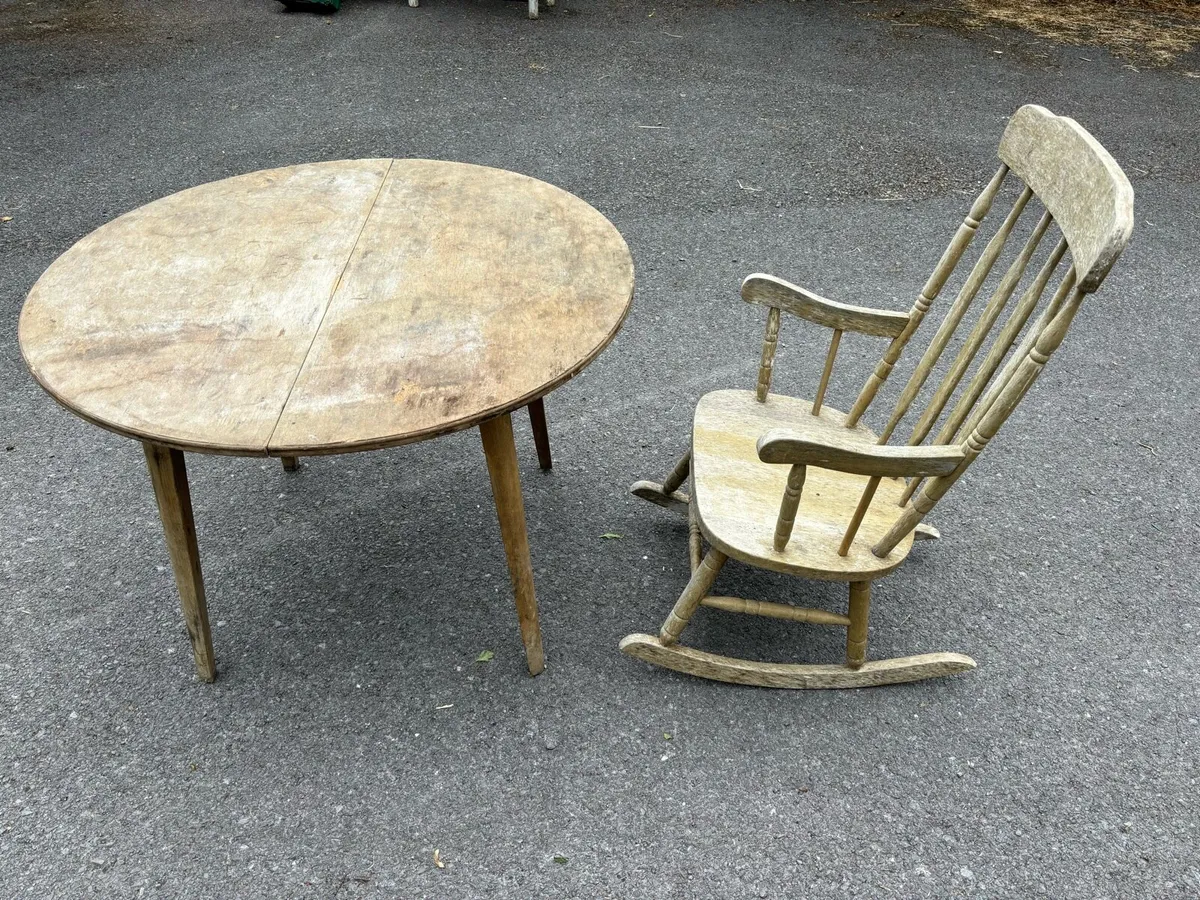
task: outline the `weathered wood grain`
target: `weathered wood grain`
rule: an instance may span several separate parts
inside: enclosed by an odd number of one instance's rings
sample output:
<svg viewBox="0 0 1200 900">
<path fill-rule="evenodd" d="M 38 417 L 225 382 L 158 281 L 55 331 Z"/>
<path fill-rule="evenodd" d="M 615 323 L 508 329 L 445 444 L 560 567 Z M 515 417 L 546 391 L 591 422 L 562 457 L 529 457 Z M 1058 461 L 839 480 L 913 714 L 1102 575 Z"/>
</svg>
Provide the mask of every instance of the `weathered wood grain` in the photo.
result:
<svg viewBox="0 0 1200 900">
<path fill-rule="evenodd" d="M 850 623 L 848 628 L 846 642 L 846 665 L 852 669 L 860 669 L 865 663 L 871 593 L 871 581 L 858 581 L 850 583 L 849 612 Z"/>
<path fill-rule="evenodd" d="M 183 453 L 175 449 L 148 443 L 143 445 L 179 595 L 184 619 L 191 643 L 198 677 L 205 682 L 213 682 L 216 677 L 215 661 L 189 487 Z"/>
<path fill-rule="evenodd" d="M 838 555 L 843 557 L 847 556 L 859 529 L 862 521 L 871 503 L 881 481 L 881 476 L 875 475 L 870 477 L 864 488 L 838 549 Z"/>
<path fill-rule="evenodd" d="M 301 456 L 388 447 L 480 424 L 531 673 L 541 671 L 543 661 L 509 411 L 528 404 L 541 466 L 551 465 L 541 396 L 585 367 L 612 339 L 627 314 L 633 291 L 633 262 L 617 230 L 585 202 L 542 182 L 502 170 L 429 160 L 362 160 L 299 166 L 254 173 L 184 191 L 123 216 L 80 241 L 49 268 L 30 293 L 19 321 L 21 348 L 36 379 L 61 403 L 87 420 L 144 442 L 201 677 L 213 677 L 211 646 L 181 450 L 278 457 L 289 472 Z"/>
<path fill-rule="evenodd" d="M 908 322 L 908 315 L 900 312 L 878 310 L 831 301 L 775 276 L 758 273 L 748 276 L 743 283 L 741 291 L 743 299 L 748 302 L 783 310 L 813 323 L 844 331 L 852 331 L 874 336 L 894 337 L 901 333 Z"/>
<path fill-rule="evenodd" d="M 1064 238 L 1058 243 L 1016 305 L 969 383 L 934 439 L 934 443 L 943 444 L 953 439 L 958 433 L 959 427 L 968 416 L 1031 314 L 1040 300 L 1051 277 L 1065 254 L 1067 246 Z"/>
<path fill-rule="evenodd" d="M 790 469 L 781 503 L 773 539 L 773 547 L 778 552 L 782 552 L 785 548 L 790 539 L 806 476 L 806 467 L 802 465 L 793 465 Z"/>
<path fill-rule="evenodd" d="M 834 365 L 843 331 L 834 328 L 821 377 L 813 403 L 812 413 L 815 417 L 820 414 Z"/>
<path fill-rule="evenodd" d="M 688 554 L 690 570 L 694 572 L 702 562 L 704 555 L 703 538 L 693 509 L 689 503 L 688 510 Z"/>
<path fill-rule="evenodd" d="M 863 538 L 843 558 L 837 552 L 851 514 L 869 478 L 810 465 L 795 518 L 794 535 L 783 552 L 774 550 L 774 533 L 789 471 L 786 466 L 765 464 L 759 459 L 756 443 L 763 434 L 781 427 L 805 428 L 814 440 L 827 433 L 831 440 L 859 440 L 866 450 L 875 450 L 874 435 L 864 427 L 847 429 L 844 414 L 826 405 L 819 416 L 812 416 L 810 402 L 773 394 L 760 404 L 752 391 L 725 390 L 707 394 L 697 407 L 693 425 L 692 498 L 703 534 L 710 544 L 730 556 L 749 564 L 782 572 L 832 580 L 861 580 L 879 577 L 899 564 L 898 554 L 881 561 L 868 548 L 883 535 L 900 512 L 896 502 L 905 483 L 897 478 L 884 479 L 860 529 Z M 911 546 L 911 538 L 901 552 Z"/>
<path fill-rule="evenodd" d="M 727 559 L 726 555 L 716 548 L 711 548 L 692 574 L 688 584 L 660 629 L 660 638 L 664 644 L 671 644 L 677 640 L 716 578 Z"/>
<path fill-rule="evenodd" d="M 520 481 L 510 414 L 503 414 L 480 423 L 479 429 L 486 457 L 493 495 L 506 555 L 518 616 L 518 620 L 530 674 L 537 675 L 544 670 L 544 657 Z"/>
<path fill-rule="evenodd" d="M 755 567 L 850 584 L 848 616 L 836 617 L 821 611 L 731 597 L 704 597 L 714 573 L 698 567 L 658 637 L 635 633 L 621 641 L 622 652 L 658 665 L 706 678 L 771 687 L 857 687 L 939 676 L 974 668 L 974 661 L 958 654 L 933 654 L 874 662 L 865 661 L 872 582 L 902 562 L 916 539 L 937 539 L 939 532 L 921 521 L 982 452 L 1019 403 L 1062 340 L 1087 291 L 1094 290 L 1129 237 L 1133 197 L 1115 164 L 1080 127 L 1036 107 L 1023 107 L 1006 130 L 1001 167 L 971 209 L 887 350 L 847 416 L 822 407 L 842 328 L 857 316 L 836 317 L 827 301 L 767 276 L 753 275 L 743 285 L 744 299 L 793 312 L 835 330 L 811 414 L 803 415 L 804 401 L 768 394 L 778 321 L 770 318 L 756 392 L 716 391 L 701 398 L 693 422 L 692 499 L 689 511 L 713 550 Z M 847 627 L 845 666 L 791 665 L 732 659 L 677 645 L 677 638 L 698 604 L 731 612 Z M 975 263 L 906 386 L 878 442 L 860 421 L 912 335 L 961 259 L 1010 170 L 1027 180 L 1017 201 Z M 1025 207 L 1045 189 L 1045 211 L 1008 267 L 915 425 L 907 447 L 888 447 L 886 441 L 911 407 L 992 270 Z M 1063 236 L 1024 292 L 930 448 L 923 446 L 1024 276 L 1045 234 L 1061 212 Z M 1091 280 L 1077 283 L 1073 265 L 1045 309 L 994 380 L 995 374 L 1068 250 Z M 779 503 L 774 530 L 769 529 L 775 501 Z"/>
<path fill-rule="evenodd" d="M 186 190 L 129 212 L 89 234 L 55 261 L 32 288 L 21 313 L 19 335 L 24 356 L 35 378 L 57 401 L 88 421 L 139 440 L 196 451 L 253 455 L 263 453 L 391 161 L 361 160 L 256 172 Z"/>
<path fill-rule="evenodd" d="M 661 484 L 645 480 L 633 483 L 630 488 L 630 493 L 640 498 L 662 507 L 686 514 L 690 503 L 690 494 L 677 490 L 668 494 L 663 489 Z"/>
<path fill-rule="evenodd" d="M 732 613 L 747 614 L 790 621 L 835 626 L 847 626 L 851 623 L 849 617 L 824 610 L 730 596 L 709 596 L 702 598 L 701 606 L 719 609 Z"/>
<path fill-rule="evenodd" d="M 538 398 L 530 403 L 527 408 L 540 469 L 549 472 L 552 468 L 552 460 L 547 421 L 543 398 Z"/>
<path fill-rule="evenodd" d="M 856 669 L 841 665 L 819 664 L 787 664 L 760 662 L 727 657 L 684 646 L 663 644 L 658 638 L 643 634 L 631 634 L 620 642 L 620 651 L 638 659 L 685 674 L 740 685 L 795 689 L 846 689 L 906 683 L 960 673 L 976 668 L 976 663 L 970 657 L 956 653 L 932 653 L 866 662 Z"/>
<path fill-rule="evenodd" d="M 963 462 L 951 473 L 929 480 L 888 531 L 871 550 L 873 554 L 882 560 L 903 541 L 910 540 L 912 531 L 981 453 L 1025 395 L 1063 339 L 1085 295 L 1081 288 L 1076 288 L 1050 321 L 1041 330 L 1028 352 L 1015 358 L 1020 360 L 1007 378 L 997 383 L 998 391 L 994 400 L 989 403 L 962 446 L 965 451 Z"/>
<path fill-rule="evenodd" d="M 1031 189 L 1025 188 L 979 257 L 906 384 L 888 421 L 879 438 L 879 443 L 886 443 L 899 423 L 905 416 L 975 298 L 999 256 L 1016 223 L 1033 195 Z"/>
<path fill-rule="evenodd" d="M 960 348 L 949 369 L 936 389 L 934 395 L 921 414 L 907 442 L 912 445 L 920 444 L 927 436 L 953 394 L 1016 288 L 1052 219 L 1047 211 L 1042 217 L 1027 240 L 1022 250 L 1012 262 L 981 315 Z"/>
<path fill-rule="evenodd" d="M 806 430 L 806 423 L 802 421 L 790 427 L 774 428 L 762 436 L 756 444 L 759 459 L 775 464 L 812 465 L 865 476 L 904 477 L 947 474 L 954 470 L 963 458 L 964 452 L 957 446 L 864 445 L 857 437 L 821 429 L 814 431 Z"/>
<path fill-rule="evenodd" d="M 204 452 L 290 457 L 390 446 L 464 428 L 536 400 L 586 366 L 612 339 L 628 312 L 633 286 L 632 257 L 615 227 L 582 200 L 543 182 L 497 169 L 428 160 L 361 160 L 307 165 L 254 173 L 183 191 L 122 216 L 83 239 L 52 265 L 31 291 L 21 315 L 20 344 L 35 378 L 60 402 L 87 420 L 139 440 Z"/>
<path fill-rule="evenodd" d="M 662 491 L 667 495 L 675 493 L 689 476 L 691 469 L 691 451 L 687 450 L 681 457 L 662 483 Z"/>
<path fill-rule="evenodd" d="M 1094 293 L 1127 243 L 1133 228 L 1133 189 L 1124 173 L 1101 144 L 1072 118 L 1057 116 L 1041 106 L 1024 105 L 1012 116 L 1000 142 L 999 157 L 1033 190 L 1052 215 L 1069 243 L 1081 291 Z"/>
<path fill-rule="evenodd" d="M 874 370 L 865 383 L 847 416 L 848 423 L 852 426 L 857 425 L 894 368 L 903 350 L 921 323 L 976 234 L 981 223 L 989 211 L 1009 171 L 1008 166 L 1002 164 L 989 183 L 973 204 L 912 306 L 905 327 L 893 340 Z"/>
<path fill-rule="evenodd" d="M 426 160 L 397 160 L 390 170 L 270 441 L 272 453 L 304 455 L 386 447 L 464 428 L 530 402 L 576 374 L 609 344 L 628 313 L 633 287 L 633 266 L 626 243 L 609 221 L 577 197 L 543 182 L 496 169 Z"/>
<path fill-rule="evenodd" d="M 777 348 L 780 319 L 780 310 L 776 307 L 771 307 L 768 312 L 767 322 L 761 355 L 756 390 L 756 397 L 760 402 L 765 400 L 769 392 L 772 378 L 774 361 Z"/>
</svg>

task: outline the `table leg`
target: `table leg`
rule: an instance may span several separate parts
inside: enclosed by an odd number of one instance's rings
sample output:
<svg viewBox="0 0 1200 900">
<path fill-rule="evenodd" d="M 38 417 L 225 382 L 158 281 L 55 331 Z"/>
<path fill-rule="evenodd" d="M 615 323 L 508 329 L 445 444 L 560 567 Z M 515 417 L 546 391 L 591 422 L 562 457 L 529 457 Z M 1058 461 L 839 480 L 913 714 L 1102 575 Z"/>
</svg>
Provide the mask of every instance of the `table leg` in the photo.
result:
<svg viewBox="0 0 1200 900">
<path fill-rule="evenodd" d="M 505 549 L 529 671 L 531 675 L 539 675 L 545 666 L 542 645 L 517 459 L 510 415 L 505 414 L 481 423 L 480 432 L 487 461 L 494 499 Z"/>
<path fill-rule="evenodd" d="M 295 456 L 283 456 L 280 457 L 282 465 L 285 471 L 290 472 L 294 472 L 298 470 L 299 466 L 299 457 Z"/>
<path fill-rule="evenodd" d="M 146 442 L 144 448 L 179 594 L 183 614 L 191 642 L 198 676 L 205 682 L 214 682 L 216 672 L 195 528 L 184 457 L 182 451 Z"/>
<path fill-rule="evenodd" d="M 552 462 L 546 416 L 543 398 L 539 398 L 527 405 L 540 468 L 544 471 L 549 471 L 552 467 Z"/>
</svg>

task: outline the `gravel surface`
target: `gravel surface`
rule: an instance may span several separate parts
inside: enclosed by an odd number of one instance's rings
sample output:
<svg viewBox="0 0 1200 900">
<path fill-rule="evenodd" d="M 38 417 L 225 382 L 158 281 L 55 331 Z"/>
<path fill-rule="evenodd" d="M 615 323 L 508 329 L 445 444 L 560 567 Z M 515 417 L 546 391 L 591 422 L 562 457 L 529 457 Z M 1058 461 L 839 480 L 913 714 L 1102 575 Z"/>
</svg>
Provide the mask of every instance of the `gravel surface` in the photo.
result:
<svg viewBox="0 0 1200 900">
<path fill-rule="evenodd" d="M 868 3 L 561 0 L 536 23 L 503 0 L 349 0 L 335 17 L 286 14 L 277 2 L 0 3 L 0 321 L 0 643 L 0 895 L 7 897 L 1011 897 L 1200 897 L 1198 817 L 1197 383 L 1198 97 L 1195 54 L 1164 70 L 1138 71 L 1100 49 L 1056 46 L 1015 31 L 960 32 L 906 23 Z M 393 451 L 310 460 L 290 476 L 275 461 L 189 457 L 220 677 L 212 686 L 196 681 L 140 447 L 61 411 L 25 372 L 15 338 L 20 303 L 39 273 L 74 241 L 116 215 L 170 192 L 232 174 L 303 161 L 366 156 L 436 156 L 511 168 L 565 187 L 606 213 L 626 237 L 637 261 L 638 297 L 623 334 L 597 362 L 547 400 L 556 469 L 539 474 L 526 421 L 516 423 L 549 668 L 527 678 L 481 450 L 474 431 Z M 905 310 L 975 193 L 991 174 L 1004 121 L 1024 101 L 1075 116 L 1124 164 L 1138 194 L 1135 240 L 1008 428 L 933 517 L 943 534 L 877 586 L 870 652 L 877 657 L 942 649 L 972 654 L 977 671 L 932 683 L 853 692 L 768 692 L 688 679 L 620 656 L 621 635 L 655 629 L 688 577 L 682 522 L 626 494 L 633 479 L 661 476 L 684 445 L 695 400 L 711 388 L 753 385 L 763 317 L 736 297 L 743 275 L 767 270 L 849 301 Z M 690 643 L 747 657 L 838 659 L 836 633 L 704 611 L 688 633 Z M 721 592 L 838 608 L 844 589 L 727 566 Z M 826 336 L 786 322 L 777 368 L 781 390 L 812 392 Z M 847 338 L 829 401 L 844 408 L 882 346 Z"/>
</svg>

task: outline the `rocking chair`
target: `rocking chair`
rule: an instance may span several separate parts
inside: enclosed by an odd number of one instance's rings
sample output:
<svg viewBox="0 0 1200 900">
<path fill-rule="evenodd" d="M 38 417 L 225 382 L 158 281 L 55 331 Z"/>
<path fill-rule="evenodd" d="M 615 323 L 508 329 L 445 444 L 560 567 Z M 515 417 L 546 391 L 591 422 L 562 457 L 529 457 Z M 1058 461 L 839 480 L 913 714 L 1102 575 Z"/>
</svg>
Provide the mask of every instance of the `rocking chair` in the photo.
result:
<svg viewBox="0 0 1200 900">
<path fill-rule="evenodd" d="M 639 481 L 630 488 L 635 495 L 688 515 L 691 578 L 657 635 L 631 634 L 620 642 L 622 652 L 673 670 L 727 682 L 787 688 L 851 688 L 912 681 L 971 670 L 976 662 L 963 654 L 942 652 L 867 662 L 866 641 L 872 582 L 901 565 L 915 540 L 939 535 L 921 521 L 973 463 L 1029 389 L 1064 336 L 1085 296 L 1098 288 L 1131 235 L 1133 195 L 1128 179 L 1104 148 L 1075 121 L 1026 104 L 1010 119 L 999 145 L 1000 168 L 971 208 L 908 314 L 835 303 L 778 278 L 755 273 L 742 283 L 742 299 L 769 308 L 756 391 L 720 390 L 702 396 L 694 416 L 692 446 L 661 484 Z M 698 607 L 847 628 L 845 665 L 774 664 L 720 656 L 678 644 L 679 637 Z M 1006 180 L 1019 180 L 1020 194 L 976 261 L 877 436 L 861 420 L 968 247 Z M 729 557 L 756 567 L 804 577 L 849 583 L 848 614 L 708 593 Z M 833 331 L 815 399 L 810 402 L 769 393 L 782 310 Z M 1044 211 L 1017 233 L 1026 236 L 969 332 L 959 339 L 958 350 L 903 445 L 889 444 L 989 276 L 1023 213 L 1036 198 Z M 823 401 L 844 330 L 891 340 L 848 413 L 829 408 Z M 1012 297 L 1019 297 L 970 378 L 970 368 Z M 1064 271 L 1031 328 L 1025 327 L 1067 256 Z M 1058 226 L 1060 240 L 1043 241 L 1052 224 Z M 679 490 L 690 474 L 691 497 Z"/>
</svg>

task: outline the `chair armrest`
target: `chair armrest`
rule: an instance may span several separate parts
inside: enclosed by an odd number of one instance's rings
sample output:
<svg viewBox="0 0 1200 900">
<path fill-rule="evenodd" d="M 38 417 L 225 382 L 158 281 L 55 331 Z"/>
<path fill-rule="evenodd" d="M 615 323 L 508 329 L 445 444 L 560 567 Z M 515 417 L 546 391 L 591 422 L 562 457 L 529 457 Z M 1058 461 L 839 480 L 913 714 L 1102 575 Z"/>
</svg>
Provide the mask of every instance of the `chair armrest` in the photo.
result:
<svg viewBox="0 0 1200 900">
<path fill-rule="evenodd" d="M 829 300 L 776 277 L 763 274 L 752 274 L 744 280 L 741 290 L 742 298 L 748 302 L 781 309 L 814 323 L 835 329 L 885 337 L 896 338 L 908 323 L 910 316 L 906 313 L 880 310 L 844 304 Z"/>
<path fill-rule="evenodd" d="M 818 442 L 786 429 L 773 429 L 762 436 L 757 443 L 758 456 L 763 462 L 813 466 L 855 474 L 884 477 L 931 477 L 951 474 L 963 461 L 966 455 L 961 445 L 915 446 L 893 446 L 868 444 L 851 439 L 841 440 L 835 437 L 825 437 Z"/>
</svg>

